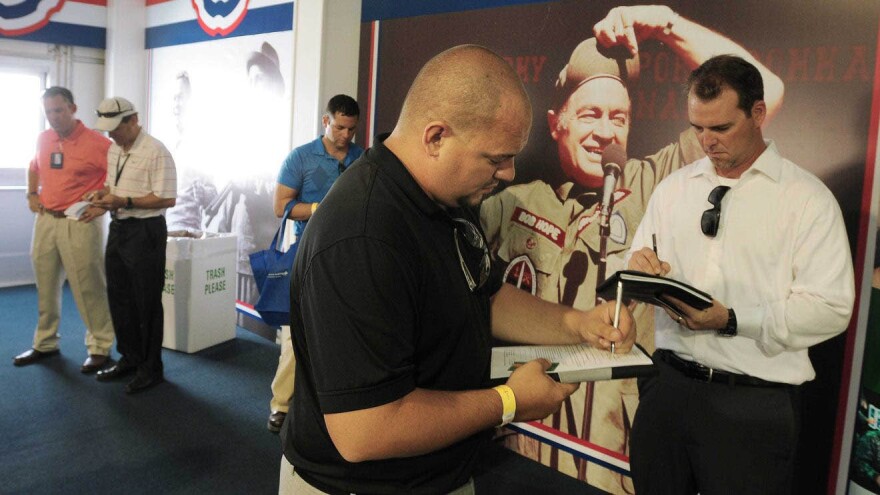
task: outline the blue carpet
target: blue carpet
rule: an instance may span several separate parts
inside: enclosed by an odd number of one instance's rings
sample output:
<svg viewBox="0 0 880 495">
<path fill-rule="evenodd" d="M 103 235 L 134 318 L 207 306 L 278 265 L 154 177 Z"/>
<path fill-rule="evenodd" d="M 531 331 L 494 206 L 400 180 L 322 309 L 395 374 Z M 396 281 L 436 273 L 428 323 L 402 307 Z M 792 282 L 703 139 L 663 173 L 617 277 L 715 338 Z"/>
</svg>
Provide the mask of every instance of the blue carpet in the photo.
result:
<svg viewBox="0 0 880 495">
<path fill-rule="evenodd" d="M 61 326 L 61 355 L 21 368 L 13 366 L 12 357 L 31 347 L 37 313 L 34 286 L 0 289 L 1 336 L 0 354 L 0 494 L 159 493 L 165 494 L 232 493 L 262 494 L 277 493 L 280 446 L 279 438 L 266 430 L 270 384 L 278 359 L 278 346 L 239 327 L 235 340 L 191 354 L 163 349 L 166 383 L 131 397 L 123 392 L 124 382 L 98 383 L 92 375 L 84 375 L 78 370 L 87 354 L 83 341 L 85 329 L 68 288 L 64 290 Z"/>
</svg>

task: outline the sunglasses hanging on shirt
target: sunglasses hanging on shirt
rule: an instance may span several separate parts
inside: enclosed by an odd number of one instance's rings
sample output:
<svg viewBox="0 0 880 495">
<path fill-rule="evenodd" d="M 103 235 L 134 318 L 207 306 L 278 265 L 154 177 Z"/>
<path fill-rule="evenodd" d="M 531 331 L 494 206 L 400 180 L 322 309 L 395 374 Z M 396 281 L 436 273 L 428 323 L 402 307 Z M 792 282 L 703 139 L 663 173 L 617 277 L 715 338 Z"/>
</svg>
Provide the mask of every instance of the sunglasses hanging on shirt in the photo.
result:
<svg viewBox="0 0 880 495">
<path fill-rule="evenodd" d="M 721 202 L 725 194 L 730 190 L 730 186 L 716 186 L 709 194 L 707 201 L 714 206 L 704 211 L 701 218 L 701 229 L 703 234 L 709 237 L 716 237 L 719 228 L 721 216 Z"/>
<path fill-rule="evenodd" d="M 453 218 L 455 225 L 453 234 L 457 253 L 461 268 L 469 288 L 471 292 L 475 292 L 484 286 L 488 280 L 491 267 L 491 263 L 488 248 L 484 239 L 478 228 L 472 223 L 464 219 L 458 218 Z M 463 237 L 469 246 L 482 252 L 479 268 L 478 277 L 474 277 L 469 268 L 462 253 L 459 238 Z"/>
</svg>

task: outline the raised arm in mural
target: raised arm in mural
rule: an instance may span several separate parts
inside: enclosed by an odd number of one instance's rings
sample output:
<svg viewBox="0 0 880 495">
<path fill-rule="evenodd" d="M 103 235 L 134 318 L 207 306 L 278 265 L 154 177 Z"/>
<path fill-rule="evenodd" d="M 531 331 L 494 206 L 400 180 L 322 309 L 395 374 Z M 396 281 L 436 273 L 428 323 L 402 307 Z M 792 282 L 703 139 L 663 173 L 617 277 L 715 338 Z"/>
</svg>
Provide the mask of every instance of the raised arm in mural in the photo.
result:
<svg viewBox="0 0 880 495">
<path fill-rule="evenodd" d="M 781 79 L 758 60 L 742 46 L 725 36 L 680 15 L 667 6 L 653 5 L 649 6 L 626 6 L 613 8 L 605 18 L 595 24 L 593 31 L 599 43 L 605 46 L 623 45 L 634 55 L 638 54 L 639 43 L 649 39 L 655 39 L 667 45 L 681 58 L 688 70 L 692 70 L 711 57 L 720 54 L 729 54 L 739 56 L 756 66 L 761 74 L 764 82 L 764 91 L 769 120 L 782 106 L 784 85 Z"/>
</svg>

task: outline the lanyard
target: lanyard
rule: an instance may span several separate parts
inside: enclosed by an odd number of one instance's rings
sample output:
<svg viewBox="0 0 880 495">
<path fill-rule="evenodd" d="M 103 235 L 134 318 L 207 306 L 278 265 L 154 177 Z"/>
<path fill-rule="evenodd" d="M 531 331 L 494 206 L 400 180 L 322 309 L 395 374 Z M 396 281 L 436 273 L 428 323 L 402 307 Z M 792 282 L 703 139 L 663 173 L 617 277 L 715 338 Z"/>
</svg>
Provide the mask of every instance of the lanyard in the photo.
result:
<svg viewBox="0 0 880 495">
<path fill-rule="evenodd" d="M 124 169 L 127 162 L 130 156 L 130 153 L 125 154 L 125 158 L 122 162 L 121 167 L 119 161 L 122 155 L 117 156 L 116 170 L 115 181 L 114 186 L 118 186 L 118 183 L 120 179 L 121 174 Z"/>
</svg>

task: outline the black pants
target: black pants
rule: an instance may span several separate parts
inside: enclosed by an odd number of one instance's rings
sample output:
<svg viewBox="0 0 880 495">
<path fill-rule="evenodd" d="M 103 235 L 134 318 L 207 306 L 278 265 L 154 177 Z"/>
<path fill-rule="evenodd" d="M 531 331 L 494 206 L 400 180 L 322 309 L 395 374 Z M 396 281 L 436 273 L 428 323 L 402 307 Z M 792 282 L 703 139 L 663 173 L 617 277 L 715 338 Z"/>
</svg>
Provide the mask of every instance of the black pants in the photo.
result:
<svg viewBox="0 0 880 495">
<path fill-rule="evenodd" d="M 639 380 L 640 402 L 633 425 L 630 462 L 636 493 L 640 495 L 663 494 L 675 495 L 696 494 L 707 495 L 730 494 L 790 494 L 793 487 L 793 475 L 800 424 L 800 388 L 796 386 L 762 387 L 703 382 L 689 378 L 660 359 L 655 359 L 660 374 Z"/>
<path fill-rule="evenodd" d="M 163 372 L 161 353 L 163 334 L 163 309 L 161 300 L 163 288 L 167 238 L 167 230 L 164 216 L 143 219 L 113 220 L 110 225 L 105 258 L 109 307 L 117 339 L 117 346 L 123 365 L 136 366 L 138 375 L 149 377 L 161 377 Z"/>
</svg>

